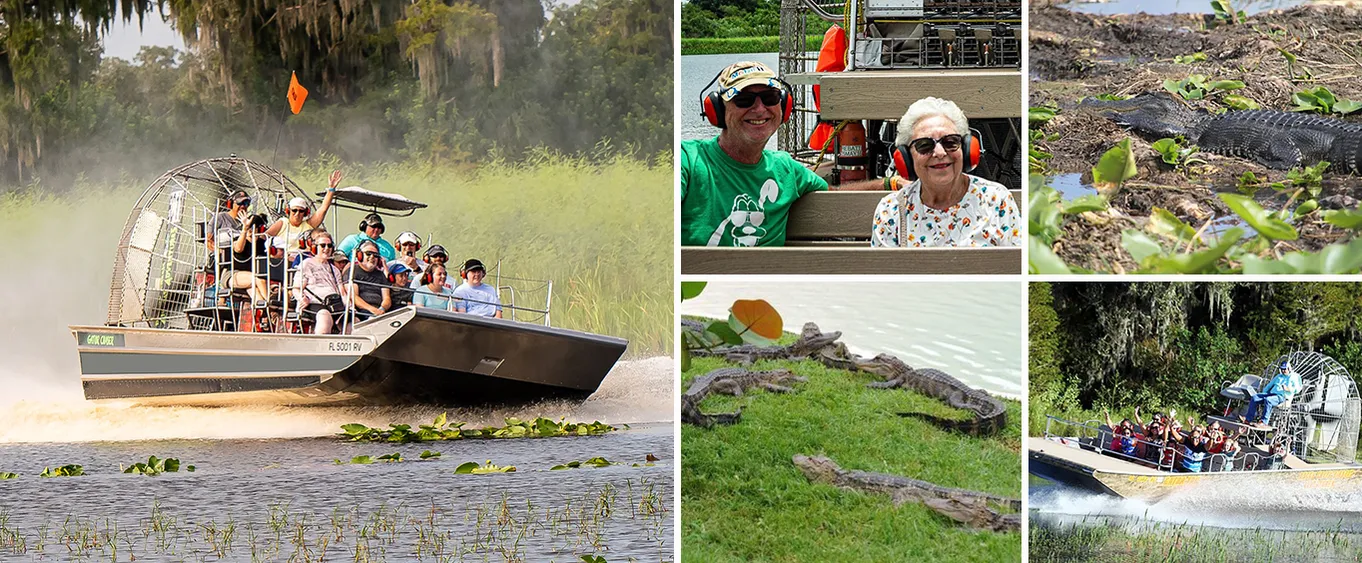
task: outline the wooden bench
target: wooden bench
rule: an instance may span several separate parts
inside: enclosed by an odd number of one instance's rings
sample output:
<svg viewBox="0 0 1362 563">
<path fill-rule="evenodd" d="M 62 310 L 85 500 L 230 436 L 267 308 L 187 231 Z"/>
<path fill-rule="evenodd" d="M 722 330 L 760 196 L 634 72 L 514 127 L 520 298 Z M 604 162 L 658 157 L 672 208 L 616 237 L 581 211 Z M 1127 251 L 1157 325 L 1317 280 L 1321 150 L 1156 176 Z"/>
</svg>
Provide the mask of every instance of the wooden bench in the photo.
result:
<svg viewBox="0 0 1362 563">
<path fill-rule="evenodd" d="M 874 210 L 887 191 L 866 192 L 818 192 L 802 197 L 792 207 L 787 224 L 787 247 L 741 248 L 683 247 L 681 254 L 681 274 L 1022 274 L 1022 256 L 1020 247 L 1002 248 L 869 248 L 869 240 Z M 1021 208 L 1024 198 L 1017 190 L 1011 194 Z"/>
</svg>

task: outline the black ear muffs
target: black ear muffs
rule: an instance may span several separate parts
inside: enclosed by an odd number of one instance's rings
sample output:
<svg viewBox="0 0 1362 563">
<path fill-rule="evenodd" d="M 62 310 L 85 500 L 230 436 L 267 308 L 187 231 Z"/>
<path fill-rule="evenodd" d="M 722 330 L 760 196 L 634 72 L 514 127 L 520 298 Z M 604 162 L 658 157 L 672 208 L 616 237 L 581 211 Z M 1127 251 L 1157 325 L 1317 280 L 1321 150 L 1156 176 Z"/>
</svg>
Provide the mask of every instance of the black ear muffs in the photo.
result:
<svg viewBox="0 0 1362 563">
<path fill-rule="evenodd" d="M 701 108 L 703 117 L 713 126 L 722 129 L 726 128 L 725 116 L 726 112 L 724 101 L 719 92 L 710 92 L 701 97 Z M 790 120 L 795 106 L 792 86 L 781 78 L 775 78 L 782 86 L 780 106 L 782 115 L 782 125 Z M 716 75 L 705 87 L 707 89 L 717 81 L 720 75 Z"/>
<path fill-rule="evenodd" d="M 979 130 L 971 128 L 969 133 L 963 136 L 962 142 L 963 158 L 962 172 L 969 172 L 979 165 L 985 151 L 982 147 Z M 895 170 L 912 182 L 918 179 L 914 167 L 911 153 L 912 149 L 906 145 L 895 145 L 892 154 Z"/>
</svg>

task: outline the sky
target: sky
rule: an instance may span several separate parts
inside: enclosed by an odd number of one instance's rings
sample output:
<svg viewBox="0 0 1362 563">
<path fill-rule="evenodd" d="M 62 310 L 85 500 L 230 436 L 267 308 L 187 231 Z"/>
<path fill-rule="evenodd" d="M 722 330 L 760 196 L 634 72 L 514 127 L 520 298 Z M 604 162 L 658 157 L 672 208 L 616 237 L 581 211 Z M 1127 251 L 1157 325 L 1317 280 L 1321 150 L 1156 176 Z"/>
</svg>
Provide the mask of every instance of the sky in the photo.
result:
<svg viewBox="0 0 1362 563">
<path fill-rule="evenodd" d="M 110 30 L 103 38 L 105 57 L 116 57 L 132 61 L 143 45 L 172 46 L 182 51 L 185 50 L 185 45 L 180 36 L 169 23 L 161 21 L 159 14 L 152 13 L 147 15 L 140 30 L 137 20 L 126 23 L 119 19 L 112 25 Z"/>
</svg>

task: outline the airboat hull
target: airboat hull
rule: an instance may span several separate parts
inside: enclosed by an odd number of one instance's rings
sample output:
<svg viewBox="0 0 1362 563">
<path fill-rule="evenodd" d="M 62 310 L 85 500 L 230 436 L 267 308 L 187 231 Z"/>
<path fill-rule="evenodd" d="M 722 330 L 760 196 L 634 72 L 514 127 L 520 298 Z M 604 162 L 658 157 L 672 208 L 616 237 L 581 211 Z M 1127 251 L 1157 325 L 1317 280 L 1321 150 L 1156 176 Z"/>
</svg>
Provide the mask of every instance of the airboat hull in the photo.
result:
<svg viewBox="0 0 1362 563">
<path fill-rule="evenodd" d="M 1217 496 L 1231 490 L 1235 494 L 1259 494 L 1263 491 L 1317 489 L 1351 492 L 1362 490 L 1362 464 L 1303 464 L 1309 467 L 1268 470 L 1190 473 L 1169 473 L 1078 447 L 1079 438 L 1063 438 L 1064 442 L 1031 436 L 1028 440 L 1029 472 L 1064 484 L 1098 493 L 1152 502 L 1156 502 L 1176 492 L 1194 490 Z"/>
<path fill-rule="evenodd" d="M 546 399 L 583 400 L 595 390 L 626 349 L 626 340 L 513 321 L 408 306 L 356 325 L 352 335 L 304 335 L 91 326 L 70 326 L 77 340 L 85 397 L 92 400 L 122 400 L 151 405 L 195 405 L 212 406 L 241 404 L 310 405 L 383 405 L 402 404 L 461 405 L 521 403 Z"/>
</svg>

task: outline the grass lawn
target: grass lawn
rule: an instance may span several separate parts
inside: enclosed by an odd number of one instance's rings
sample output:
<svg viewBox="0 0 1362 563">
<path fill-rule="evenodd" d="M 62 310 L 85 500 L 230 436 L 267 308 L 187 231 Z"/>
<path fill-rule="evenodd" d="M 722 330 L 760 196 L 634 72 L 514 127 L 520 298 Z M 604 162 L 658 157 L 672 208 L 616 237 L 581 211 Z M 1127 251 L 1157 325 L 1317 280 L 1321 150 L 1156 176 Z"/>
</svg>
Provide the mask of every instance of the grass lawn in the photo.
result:
<svg viewBox="0 0 1362 563">
<path fill-rule="evenodd" d="M 741 398 L 715 396 L 702 403 L 703 411 L 713 413 L 744 406 L 741 423 L 709 429 L 682 425 L 682 562 L 758 561 L 1020 561 L 1021 535 L 1017 533 L 976 532 L 961 526 L 921 505 L 911 503 L 895 509 L 887 495 L 872 495 L 809 482 L 790 461 L 794 454 L 826 455 L 845 469 L 895 474 L 929 481 L 944 486 L 966 488 L 1017 498 L 1021 495 L 1020 402 L 1008 400 L 1008 424 L 1002 435 L 984 439 L 945 431 L 918 419 L 895 416 L 896 412 L 918 412 L 963 419 L 967 415 L 937 400 L 908 391 L 866 389 L 865 384 L 878 378 L 831 369 L 814 362 L 762 361 L 752 369 L 788 368 L 810 379 L 790 395 L 755 391 Z M 697 358 L 683 376 L 683 390 L 693 378 L 726 364 L 721 358 Z"/>
</svg>

